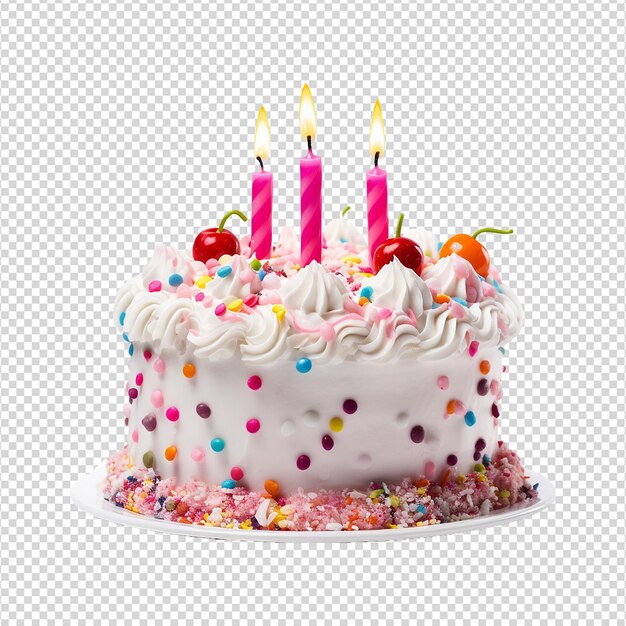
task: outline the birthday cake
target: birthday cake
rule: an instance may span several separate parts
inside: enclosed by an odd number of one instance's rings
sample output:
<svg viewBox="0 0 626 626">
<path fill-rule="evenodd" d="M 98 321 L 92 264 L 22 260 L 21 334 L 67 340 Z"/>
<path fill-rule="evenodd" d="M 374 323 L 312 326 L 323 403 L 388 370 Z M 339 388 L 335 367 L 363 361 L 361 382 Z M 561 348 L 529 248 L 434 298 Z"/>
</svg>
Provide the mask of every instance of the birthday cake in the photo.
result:
<svg viewBox="0 0 626 626">
<path fill-rule="evenodd" d="M 110 502 L 140 514 L 181 522 L 250 529 L 305 530 L 372 529 L 439 523 L 476 515 L 535 497 L 517 455 L 498 439 L 504 346 L 518 334 L 524 317 L 519 303 L 491 263 L 484 247 L 473 237 L 459 234 L 442 245 L 421 228 L 383 243 L 368 266 L 368 246 L 345 215 L 325 227 L 322 260 L 301 267 L 299 245 L 294 232 L 286 228 L 268 259 L 258 260 L 252 255 L 248 236 L 235 243 L 237 253 L 204 260 L 195 246 L 193 256 L 161 245 L 141 274 L 127 283 L 118 294 L 115 313 L 131 359 L 124 418 L 128 428 L 127 445 L 109 460 L 104 492 Z M 225 229 L 219 236 L 234 237 Z"/>
</svg>

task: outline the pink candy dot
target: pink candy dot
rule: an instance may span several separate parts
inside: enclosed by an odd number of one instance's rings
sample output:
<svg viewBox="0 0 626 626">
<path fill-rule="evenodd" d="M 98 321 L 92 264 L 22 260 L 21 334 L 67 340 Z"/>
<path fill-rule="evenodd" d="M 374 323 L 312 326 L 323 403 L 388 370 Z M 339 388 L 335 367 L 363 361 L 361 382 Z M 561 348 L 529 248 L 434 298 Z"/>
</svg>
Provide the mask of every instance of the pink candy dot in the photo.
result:
<svg viewBox="0 0 626 626">
<path fill-rule="evenodd" d="M 162 285 L 161 281 L 157 280 L 154 280 L 149 283 L 148 288 L 149 292 L 156 292 L 161 291 Z"/>
<path fill-rule="evenodd" d="M 232 479 L 238 481 L 242 479 L 244 475 L 244 474 L 243 470 L 239 467 L 234 466 L 236 467 L 231 468 L 230 474 Z"/>
<path fill-rule="evenodd" d="M 155 360 L 153 367 L 154 371 L 160 375 L 162 375 L 165 371 L 165 366 L 166 368 L 165 361 L 161 358 L 160 357 Z"/>
<path fill-rule="evenodd" d="M 163 406 L 164 400 L 162 392 L 159 390 L 154 390 L 151 395 L 151 401 L 152 405 L 156 408 L 160 408 Z"/>
<path fill-rule="evenodd" d="M 226 305 L 223 303 L 221 303 L 217 305 L 215 309 L 215 313 L 217 316 L 221 316 L 225 314 L 226 310 Z"/>
<path fill-rule="evenodd" d="M 479 344 L 480 343 L 476 341 L 472 341 L 469 345 L 468 352 L 470 357 L 474 357 L 478 350 Z"/>
<path fill-rule="evenodd" d="M 123 407 L 123 414 L 125 418 L 130 418 L 131 412 L 131 408 L 130 404 L 126 403 L 125 403 Z"/>
<path fill-rule="evenodd" d="M 449 386 L 449 380 L 447 376 L 440 376 L 437 380 L 437 386 L 442 390 L 447 390 Z"/>
<path fill-rule="evenodd" d="M 136 443 L 138 442 L 139 435 L 138 434 L 138 430 L 136 429 L 135 428 L 132 432 L 131 437 L 133 442 Z"/>
<path fill-rule="evenodd" d="M 176 407 L 172 406 L 173 407 L 169 407 L 166 411 L 166 415 L 167 419 L 173 422 L 177 421 L 179 418 L 179 411 Z"/>
<path fill-rule="evenodd" d="M 144 357 L 146 361 L 150 361 L 150 360 L 152 357 L 152 352 L 149 350 L 145 350 L 144 353 Z"/>
<path fill-rule="evenodd" d="M 143 383 L 144 378 L 142 373 L 138 373 L 135 378 L 135 382 L 137 386 L 141 386 Z"/>
<path fill-rule="evenodd" d="M 205 295 L 203 292 L 200 292 L 195 295 L 195 300 L 197 301 L 201 301 L 204 299 Z"/>
<path fill-rule="evenodd" d="M 260 427 L 260 423 L 258 419 L 254 418 L 251 419 L 246 422 L 246 428 L 248 432 L 253 434 L 259 431 Z"/>
<path fill-rule="evenodd" d="M 205 453 L 202 449 L 198 448 L 194 448 L 191 453 L 191 457 L 194 461 L 198 462 L 202 461 L 205 457 Z"/>
<path fill-rule="evenodd" d="M 380 318 L 384 320 L 389 318 L 392 314 L 391 310 L 387 308 L 383 308 L 379 310 L 379 314 Z"/>
<path fill-rule="evenodd" d="M 258 305 L 259 301 L 259 296 L 255 294 L 250 294 L 244 298 L 244 304 L 249 307 L 254 307 Z"/>
<path fill-rule="evenodd" d="M 424 472 L 426 477 L 430 480 L 432 480 L 435 474 L 435 466 L 434 462 L 430 461 L 427 461 L 425 465 Z"/>
<path fill-rule="evenodd" d="M 256 390 L 260 389 L 262 385 L 262 381 L 260 377 L 256 375 L 254 375 L 249 378 L 247 382 L 249 388 L 256 391 Z"/>
<path fill-rule="evenodd" d="M 490 391 L 492 395 L 497 396 L 500 391 L 500 384 L 497 380 L 493 379 L 491 382 L 490 387 Z"/>
</svg>

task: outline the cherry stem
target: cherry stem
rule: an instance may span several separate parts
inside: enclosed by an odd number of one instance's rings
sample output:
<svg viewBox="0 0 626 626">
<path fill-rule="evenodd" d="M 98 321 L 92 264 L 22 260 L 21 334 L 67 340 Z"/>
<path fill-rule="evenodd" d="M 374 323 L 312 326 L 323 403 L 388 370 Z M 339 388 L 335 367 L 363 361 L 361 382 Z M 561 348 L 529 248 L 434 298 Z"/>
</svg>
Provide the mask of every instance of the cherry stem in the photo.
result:
<svg viewBox="0 0 626 626">
<path fill-rule="evenodd" d="M 238 210 L 232 210 L 225 214 L 219 224 L 218 228 L 218 232 L 223 232 L 226 221 L 233 215 L 237 215 L 239 217 L 245 222 L 249 221 L 248 220 L 247 216 Z"/>
<path fill-rule="evenodd" d="M 404 219 L 404 215 L 405 214 L 401 213 L 398 219 L 397 225 L 396 226 L 395 235 L 396 239 L 401 237 L 401 232 Z"/>
<path fill-rule="evenodd" d="M 346 206 L 341 212 L 342 217 L 346 217 L 344 216 L 351 210 L 351 206 Z"/>
<path fill-rule="evenodd" d="M 491 228 L 481 228 L 471 235 L 475 240 L 480 234 L 484 233 L 507 234 L 511 234 L 514 232 L 513 229 L 501 229 Z"/>
</svg>

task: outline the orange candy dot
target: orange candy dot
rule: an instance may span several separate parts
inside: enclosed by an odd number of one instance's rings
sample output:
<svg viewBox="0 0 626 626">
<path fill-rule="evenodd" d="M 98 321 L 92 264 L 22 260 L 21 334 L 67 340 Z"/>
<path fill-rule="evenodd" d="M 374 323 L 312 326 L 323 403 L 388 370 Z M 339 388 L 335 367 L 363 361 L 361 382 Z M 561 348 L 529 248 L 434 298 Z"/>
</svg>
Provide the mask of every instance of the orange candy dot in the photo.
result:
<svg viewBox="0 0 626 626">
<path fill-rule="evenodd" d="M 480 370 L 481 373 L 485 375 L 489 373 L 491 368 L 489 361 L 485 360 L 481 361 L 479 366 Z"/>
<path fill-rule="evenodd" d="M 185 377 L 190 378 L 194 377 L 196 373 L 196 367 L 191 363 L 186 363 L 183 367 L 183 373 Z"/>
<path fill-rule="evenodd" d="M 446 408 L 446 413 L 450 415 L 454 414 L 456 406 L 456 400 L 451 400 L 447 403 Z"/>
<path fill-rule="evenodd" d="M 176 446 L 169 446 L 165 451 L 165 456 L 166 460 L 171 461 L 175 458 L 177 454 L 177 450 Z"/>
<path fill-rule="evenodd" d="M 276 481 L 272 480 L 266 480 L 264 484 L 265 489 L 270 495 L 274 497 L 278 495 L 280 488 L 279 484 Z"/>
<path fill-rule="evenodd" d="M 449 302 L 450 302 L 451 298 L 448 295 L 444 294 L 437 294 L 435 298 L 435 302 L 439 304 L 443 304 Z"/>
</svg>

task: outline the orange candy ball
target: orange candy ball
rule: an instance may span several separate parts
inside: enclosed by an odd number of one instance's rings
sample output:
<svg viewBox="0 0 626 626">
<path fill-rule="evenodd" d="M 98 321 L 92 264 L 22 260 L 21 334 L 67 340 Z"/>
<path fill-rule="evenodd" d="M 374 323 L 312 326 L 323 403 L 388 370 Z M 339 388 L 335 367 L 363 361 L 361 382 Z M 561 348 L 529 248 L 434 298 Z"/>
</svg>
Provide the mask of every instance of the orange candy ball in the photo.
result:
<svg viewBox="0 0 626 626">
<path fill-rule="evenodd" d="M 275 498 L 278 495 L 280 488 L 279 484 L 273 480 L 265 480 L 264 487 L 268 494 Z"/>
<path fill-rule="evenodd" d="M 183 373 L 185 377 L 190 378 L 194 377 L 196 373 L 196 367 L 191 363 L 186 363 L 183 367 Z"/>
<path fill-rule="evenodd" d="M 439 252 L 440 258 L 446 257 L 454 253 L 467 260 L 478 274 L 486 278 L 488 274 L 490 263 L 490 258 L 487 249 L 476 239 L 470 235 L 464 234 L 459 234 L 453 236 L 444 243 Z"/>
<path fill-rule="evenodd" d="M 489 361 L 485 360 L 484 360 L 482 361 L 481 361 L 479 366 L 481 374 L 487 375 L 490 371 L 491 367 Z"/>
<path fill-rule="evenodd" d="M 170 461 L 174 460 L 177 454 L 177 450 L 176 446 L 169 446 L 165 451 L 165 456 L 166 460 Z"/>
</svg>

